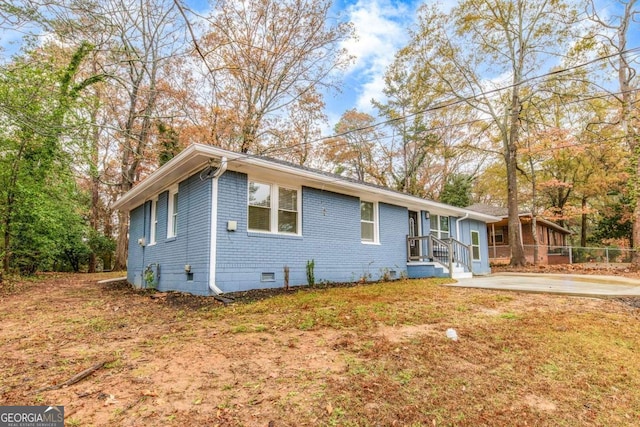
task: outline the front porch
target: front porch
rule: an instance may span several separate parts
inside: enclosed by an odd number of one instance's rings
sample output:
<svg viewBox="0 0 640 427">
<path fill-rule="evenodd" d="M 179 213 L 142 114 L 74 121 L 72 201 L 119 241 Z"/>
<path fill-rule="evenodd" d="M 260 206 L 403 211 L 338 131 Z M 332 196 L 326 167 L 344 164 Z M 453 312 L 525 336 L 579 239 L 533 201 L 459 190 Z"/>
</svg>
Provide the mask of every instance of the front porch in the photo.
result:
<svg viewBox="0 0 640 427">
<path fill-rule="evenodd" d="M 471 278 L 473 274 L 472 256 L 471 258 L 472 249 L 470 245 L 466 245 L 459 241 L 453 238 L 441 239 L 429 235 L 427 236 L 407 236 L 407 273 L 410 278 L 438 277 L 461 278 Z"/>
</svg>

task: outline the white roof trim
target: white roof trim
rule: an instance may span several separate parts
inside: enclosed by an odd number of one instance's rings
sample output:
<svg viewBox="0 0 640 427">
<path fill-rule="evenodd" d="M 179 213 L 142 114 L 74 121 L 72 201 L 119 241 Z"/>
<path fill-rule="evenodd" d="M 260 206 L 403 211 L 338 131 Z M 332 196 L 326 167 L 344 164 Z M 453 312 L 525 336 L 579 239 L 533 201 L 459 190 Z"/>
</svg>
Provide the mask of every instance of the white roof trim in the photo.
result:
<svg viewBox="0 0 640 427">
<path fill-rule="evenodd" d="M 226 157 L 229 170 L 250 174 L 269 174 L 275 177 L 296 176 L 299 185 L 317 188 L 364 198 L 368 200 L 398 205 L 414 210 L 425 210 L 435 214 L 454 216 L 458 217 L 468 215 L 468 218 L 486 222 L 500 221 L 498 217 L 456 207 L 383 188 L 356 182 L 333 175 L 327 175 L 317 171 L 309 170 L 259 157 L 233 152 L 216 147 L 200 144 L 192 144 L 125 194 L 112 205 L 113 209 L 129 211 L 149 200 L 159 193 L 178 183 L 213 161 Z"/>
</svg>

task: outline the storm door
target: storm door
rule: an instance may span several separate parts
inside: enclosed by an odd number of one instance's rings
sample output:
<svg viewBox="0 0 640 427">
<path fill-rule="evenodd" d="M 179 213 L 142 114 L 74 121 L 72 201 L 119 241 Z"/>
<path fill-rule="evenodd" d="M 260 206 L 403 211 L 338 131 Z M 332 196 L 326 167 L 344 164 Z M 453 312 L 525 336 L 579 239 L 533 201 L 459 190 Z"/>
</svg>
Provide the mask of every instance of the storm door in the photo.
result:
<svg viewBox="0 0 640 427">
<path fill-rule="evenodd" d="M 409 237 L 417 237 L 420 235 L 419 224 L 419 216 L 418 212 L 414 211 L 409 211 Z M 410 259 L 414 260 L 418 260 L 420 255 L 420 240 L 411 240 L 409 244 L 409 252 Z M 413 259 L 417 256 L 418 258 Z"/>
</svg>

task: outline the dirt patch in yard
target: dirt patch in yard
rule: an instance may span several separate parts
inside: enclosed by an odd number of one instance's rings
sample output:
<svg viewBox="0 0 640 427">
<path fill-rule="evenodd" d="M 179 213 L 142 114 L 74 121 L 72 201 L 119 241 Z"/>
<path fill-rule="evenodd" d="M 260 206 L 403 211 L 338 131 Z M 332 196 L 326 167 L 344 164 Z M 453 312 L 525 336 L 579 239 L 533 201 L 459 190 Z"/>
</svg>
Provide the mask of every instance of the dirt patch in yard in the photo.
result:
<svg viewBox="0 0 640 427">
<path fill-rule="evenodd" d="M 640 366 L 640 309 L 612 300 L 440 287 L 441 279 L 254 292 L 234 296 L 236 303 L 227 305 L 213 298 L 135 290 L 123 283 L 97 284 L 104 275 L 50 275 L 37 281 L 15 283 L 10 291 L 0 292 L 0 344 L 4 355 L 0 360 L 0 405 L 64 405 L 66 426 L 185 426 L 450 425 L 497 426 L 524 425 L 557 426 L 640 425 Z M 97 365 L 86 377 L 72 384 L 69 380 Z M 445 337 L 448 328 L 457 330 L 458 342 Z"/>
</svg>

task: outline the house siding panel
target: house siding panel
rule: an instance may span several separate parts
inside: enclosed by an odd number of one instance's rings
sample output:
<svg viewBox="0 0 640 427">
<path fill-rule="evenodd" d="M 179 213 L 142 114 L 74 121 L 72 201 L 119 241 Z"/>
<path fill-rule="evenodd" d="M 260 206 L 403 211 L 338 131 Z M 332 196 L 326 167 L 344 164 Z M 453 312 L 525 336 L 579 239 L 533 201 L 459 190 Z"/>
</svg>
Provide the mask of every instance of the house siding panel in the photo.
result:
<svg viewBox="0 0 640 427">
<path fill-rule="evenodd" d="M 255 288 L 280 287 L 284 286 L 284 267 L 288 266 L 290 270 L 289 285 L 307 284 L 306 263 L 312 259 L 315 264 L 314 274 L 316 281 L 331 281 L 336 282 L 364 279 L 377 280 L 388 270 L 394 270 L 398 276 L 406 273 L 406 260 L 407 208 L 379 203 L 380 244 L 362 244 L 360 234 L 360 206 L 358 198 L 307 187 L 302 187 L 302 236 L 256 233 L 247 231 L 247 190 L 248 180 L 245 174 L 229 171 L 220 177 L 220 190 L 218 196 L 218 224 L 216 285 L 224 292 L 242 291 Z M 275 281 L 261 281 L 261 273 L 274 273 Z M 227 221 L 237 221 L 237 231 L 227 231 Z"/>
<path fill-rule="evenodd" d="M 183 291 L 208 296 L 210 236 L 209 228 L 211 211 L 211 180 L 202 181 L 196 173 L 178 185 L 178 225 L 176 237 L 167 238 L 168 208 L 168 190 L 158 195 L 157 214 L 158 223 L 157 228 L 156 244 L 140 247 L 137 243 L 138 238 L 144 235 L 148 243 L 150 234 L 150 201 L 132 211 L 131 216 L 129 251 L 128 281 L 138 286 L 144 285 L 143 275 L 146 267 L 152 265 L 159 265 L 160 277 L 157 283 L 157 288 L 162 291 L 169 290 Z M 187 264 L 191 266 L 192 280 L 188 280 L 185 268 Z"/>
<path fill-rule="evenodd" d="M 480 251 L 480 261 L 472 261 L 472 270 L 473 274 L 488 274 L 491 272 L 489 264 L 489 253 L 487 244 L 488 240 L 487 227 L 485 223 L 475 220 L 467 219 L 459 222 L 460 236 L 456 239 L 467 245 L 471 245 L 471 231 L 479 231 Z"/>
<path fill-rule="evenodd" d="M 144 259 L 144 248 L 138 244 L 138 239 L 145 237 L 145 228 L 146 223 L 145 218 L 146 204 L 138 207 L 130 212 L 129 238 L 128 249 L 128 259 L 127 278 L 128 282 L 138 287 L 142 285 L 142 274 Z"/>
</svg>

